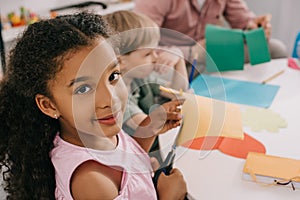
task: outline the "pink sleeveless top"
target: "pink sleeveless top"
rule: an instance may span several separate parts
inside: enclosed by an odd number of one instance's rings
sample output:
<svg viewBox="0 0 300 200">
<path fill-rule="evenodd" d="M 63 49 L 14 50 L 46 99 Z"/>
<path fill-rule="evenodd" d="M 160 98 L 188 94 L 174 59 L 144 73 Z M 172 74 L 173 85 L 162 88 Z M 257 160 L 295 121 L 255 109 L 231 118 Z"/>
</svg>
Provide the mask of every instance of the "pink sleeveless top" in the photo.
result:
<svg viewBox="0 0 300 200">
<path fill-rule="evenodd" d="M 73 200 L 70 189 L 70 182 L 72 175 L 78 166 L 86 161 L 91 160 L 95 161 L 107 166 L 115 166 L 123 168 L 121 187 L 119 194 L 114 200 L 126 200 L 139 199 L 148 200 L 157 199 L 156 192 L 152 182 L 151 174 L 152 170 L 149 157 L 145 151 L 140 147 L 138 143 L 129 136 L 121 131 L 118 135 L 118 146 L 113 150 L 107 150 L 101 151 L 77 146 L 63 140 L 57 135 L 54 140 L 54 147 L 50 153 L 50 156 L 55 169 L 56 186 L 55 195 L 56 199 L 61 200 Z"/>
</svg>

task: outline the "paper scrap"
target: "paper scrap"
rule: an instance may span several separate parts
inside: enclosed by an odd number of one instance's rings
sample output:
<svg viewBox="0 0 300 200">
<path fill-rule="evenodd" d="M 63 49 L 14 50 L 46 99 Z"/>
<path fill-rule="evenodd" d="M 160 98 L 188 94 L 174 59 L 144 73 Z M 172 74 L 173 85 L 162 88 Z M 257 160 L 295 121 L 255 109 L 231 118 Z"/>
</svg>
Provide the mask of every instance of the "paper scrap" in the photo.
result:
<svg viewBox="0 0 300 200">
<path fill-rule="evenodd" d="M 251 130 L 256 132 L 264 130 L 275 133 L 276 132 L 278 132 L 280 128 L 286 128 L 287 124 L 286 120 L 281 117 L 280 114 L 276 113 L 269 109 L 258 108 L 250 107 L 252 108 L 248 108 L 243 112 L 242 113 L 242 117 L 243 125 L 251 128 Z"/>
<path fill-rule="evenodd" d="M 197 150 L 218 150 L 227 155 L 228 155 L 239 158 L 246 159 L 247 156 L 249 152 L 253 152 L 264 153 L 266 152 L 266 149 L 264 145 L 260 142 L 254 138 L 245 133 L 244 134 L 244 139 L 239 139 L 223 137 L 204 137 L 196 138 L 183 144 L 182 146 L 192 149 Z"/>
</svg>

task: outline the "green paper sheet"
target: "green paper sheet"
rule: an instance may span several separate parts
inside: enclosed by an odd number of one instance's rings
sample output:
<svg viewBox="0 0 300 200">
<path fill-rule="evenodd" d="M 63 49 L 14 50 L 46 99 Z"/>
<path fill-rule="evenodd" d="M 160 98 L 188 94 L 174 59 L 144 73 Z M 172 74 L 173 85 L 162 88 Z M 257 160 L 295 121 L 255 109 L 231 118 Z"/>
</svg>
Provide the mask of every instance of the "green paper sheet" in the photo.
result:
<svg viewBox="0 0 300 200">
<path fill-rule="evenodd" d="M 262 63 L 270 61 L 270 55 L 266 39 L 263 28 L 260 28 L 258 29 L 247 31 L 244 32 L 247 45 L 249 54 L 249 57 L 251 65 L 259 64 Z"/>
<path fill-rule="evenodd" d="M 244 31 L 240 29 L 234 29 L 226 28 L 214 25 L 208 24 L 206 27 L 205 38 L 206 36 L 206 48 L 207 52 L 206 57 L 206 68 L 208 72 L 222 71 L 235 70 L 242 70 L 244 65 L 244 43 L 245 41 L 248 49 L 249 58 L 251 65 L 267 62 L 271 59 L 266 38 L 264 32 L 263 28 L 260 28 L 252 30 Z"/>
<path fill-rule="evenodd" d="M 219 71 L 238 70 L 242 70 L 244 65 L 244 44 L 243 31 L 238 29 L 230 29 L 208 24 L 206 27 L 205 37 L 206 35 L 206 48 L 207 52 L 206 61 L 206 70 L 209 72 Z"/>
</svg>

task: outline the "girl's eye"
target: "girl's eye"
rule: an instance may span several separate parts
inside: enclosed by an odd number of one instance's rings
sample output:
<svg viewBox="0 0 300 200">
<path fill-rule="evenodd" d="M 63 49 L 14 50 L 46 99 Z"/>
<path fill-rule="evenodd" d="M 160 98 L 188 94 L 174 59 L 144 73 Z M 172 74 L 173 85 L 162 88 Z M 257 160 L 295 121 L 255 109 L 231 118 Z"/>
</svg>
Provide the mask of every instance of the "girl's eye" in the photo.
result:
<svg viewBox="0 0 300 200">
<path fill-rule="evenodd" d="M 83 94 L 89 92 L 91 89 L 91 87 L 87 85 L 82 85 L 84 86 L 81 86 L 75 90 L 75 94 Z"/>
<path fill-rule="evenodd" d="M 109 81 L 111 82 L 119 80 L 121 73 L 118 71 L 116 71 L 112 73 L 109 77 Z"/>
</svg>

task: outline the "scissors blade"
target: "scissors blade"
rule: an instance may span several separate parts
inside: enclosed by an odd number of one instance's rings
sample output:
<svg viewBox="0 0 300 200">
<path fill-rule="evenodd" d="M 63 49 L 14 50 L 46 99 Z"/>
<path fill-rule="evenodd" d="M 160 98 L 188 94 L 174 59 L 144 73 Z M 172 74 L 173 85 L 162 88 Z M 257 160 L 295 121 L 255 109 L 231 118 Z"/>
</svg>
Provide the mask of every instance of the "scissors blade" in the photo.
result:
<svg viewBox="0 0 300 200">
<path fill-rule="evenodd" d="M 183 119 L 182 117 L 182 121 L 181 123 L 178 131 L 171 149 L 166 158 L 162 164 L 162 166 L 166 166 L 170 165 L 172 166 L 173 164 L 176 152 L 177 140 L 179 136 L 181 133 L 183 125 Z"/>
<path fill-rule="evenodd" d="M 179 137 L 180 133 L 181 134 L 184 122 L 184 118 L 183 116 L 181 122 L 178 132 L 177 130 L 177 134 L 175 138 L 174 142 L 172 146 L 172 150 L 173 148 L 175 150 L 177 145 L 177 141 Z"/>
</svg>

